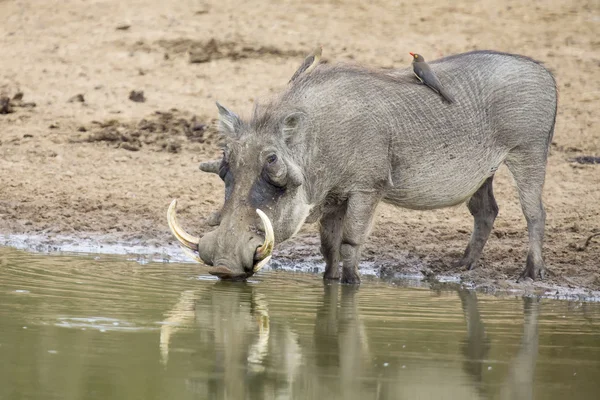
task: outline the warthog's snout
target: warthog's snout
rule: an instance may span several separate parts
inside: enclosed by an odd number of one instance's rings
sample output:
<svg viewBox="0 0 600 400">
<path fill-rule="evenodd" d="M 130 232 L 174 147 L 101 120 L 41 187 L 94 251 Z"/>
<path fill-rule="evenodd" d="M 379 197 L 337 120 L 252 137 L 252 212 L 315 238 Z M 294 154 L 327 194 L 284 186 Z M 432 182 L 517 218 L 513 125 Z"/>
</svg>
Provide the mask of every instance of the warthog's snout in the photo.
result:
<svg viewBox="0 0 600 400">
<path fill-rule="evenodd" d="M 208 233 L 201 239 L 186 232 L 179 224 L 176 217 L 177 200 L 172 200 L 167 213 L 167 218 L 170 229 L 181 245 L 185 253 L 194 260 L 207 265 L 216 266 L 208 272 L 222 279 L 231 280 L 244 280 L 260 270 L 271 258 L 275 240 L 272 224 L 267 215 L 259 209 L 256 210 L 264 227 L 264 240 L 249 234 L 248 239 L 242 241 L 236 240 L 231 249 L 223 248 L 223 244 L 228 245 L 227 233 L 217 230 Z M 235 268 L 241 265 L 241 269 Z"/>
</svg>

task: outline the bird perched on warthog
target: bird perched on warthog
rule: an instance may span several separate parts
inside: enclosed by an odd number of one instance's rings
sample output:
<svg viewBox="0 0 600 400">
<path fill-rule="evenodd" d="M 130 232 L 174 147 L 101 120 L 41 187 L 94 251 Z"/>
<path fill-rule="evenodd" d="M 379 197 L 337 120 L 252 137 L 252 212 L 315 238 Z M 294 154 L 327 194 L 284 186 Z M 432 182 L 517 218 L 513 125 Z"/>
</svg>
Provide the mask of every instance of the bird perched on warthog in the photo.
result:
<svg viewBox="0 0 600 400">
<path fill-rule="evenodd" d="M 421 101 L 422 88 L 414 83 L 411 69 L 377 71 L 355 66 L 319 64 L 308 73 L 301 73 L 277 96 L 265 105 L 256 105 L 252 118 L 245 120 L 219 104 L 220 131 L 227 138 L 222 159 L 208 164 L 225 182 L 225 200 L 218 219 L 218 227 L 200 239 L 185 232 L 176 220 L 176 200 L 168 209 L 168 221 L 174 234 L 196 259 L 214 267 L 212 273 L 224 279 L 245 279 L 260 269 L 269 260 L 274 245 L 293 236 L 305 222 L 320 221 L 321 250 L 326 262 L 325 279 L 340 279 L 345 283 L 360 283 L 359 266 L 361 248 L 367 239 L 376 207 L 382 201 L 410 209 L 425 210 L 452 206 L 465 202 L 474 218 L 474 228 L 469 243 L 459 264 L 471 268 L 475 267 L 489 236 L 498 211 L 492 188 L 494 174 L 502 163 L 506 164 L 514 177 L 529 233 L 529 249 L 522 277 L 544 277 L 542 250 L 545 221 L 542 195 L 548 152 L 555 124 L 557 93 L 552 74 L 534 60 L 521 56 L 489 51 L 476 51 L 434 60 L 431 64 L 451 85 L 456 96 L 455 104 Z"/>
<path fill-rule="evenodd" d="M 322 53 L 322 46 L 318 46 L 306 57 L 301 65 L 294 74 L 288 83 L 290 83 L 296 79 L 299 75 L 306 73 L 310 73 L 319 63 L 321 59 Z"/>
<path fill-rule="evenodd" d="M 419 54 L 410 52 L 409 54 L 413 57 L 412 65 L 414 74 L 420 82 L 424 84 L 436 92 L 445 100 L 449 103 L 455 102 L 452 96 L 441 83 L 436 75 L 431 68 L 425 61 L 424 57 Z"/>
</svg>

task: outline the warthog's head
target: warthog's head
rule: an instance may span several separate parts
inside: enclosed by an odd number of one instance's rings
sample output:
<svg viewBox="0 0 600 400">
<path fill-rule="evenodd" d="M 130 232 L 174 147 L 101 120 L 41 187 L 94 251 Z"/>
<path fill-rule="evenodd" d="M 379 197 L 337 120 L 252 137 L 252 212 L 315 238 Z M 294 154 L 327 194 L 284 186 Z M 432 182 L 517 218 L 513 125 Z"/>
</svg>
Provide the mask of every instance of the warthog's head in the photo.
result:
<svg viewBox="0 0 600 400">
<path fill-rule="evenodd" d="M 279 243 L 293 236 L 300 228 L 307 217 L 311 208 L 308 204 L 304 172 L 300 166 L 306 157 L 306 133 L 308 129 L 307 115 L 301 111 L 282 107 L 257 111 L 250 122 L 242 121 L 238 116 L 217 103 L 220 118 L 219 129 L 225 137 L 225 145 L 222 159 L 204 163 L 200 167 L 203 171 L 217 173 L 225 183 L 225 201 L 217 220 L 212 221 L 219 226 L 200 239 L 185 232 L 176 220 L 176 200 L 172 202 L 168 212 L 168 219 L 171 230 L 179 241 L 196 260 L 215 267 L 209 272 L 223 279 L 242 280 L 252 275 L 270 260 L 276 238 Z"/>
</svg>

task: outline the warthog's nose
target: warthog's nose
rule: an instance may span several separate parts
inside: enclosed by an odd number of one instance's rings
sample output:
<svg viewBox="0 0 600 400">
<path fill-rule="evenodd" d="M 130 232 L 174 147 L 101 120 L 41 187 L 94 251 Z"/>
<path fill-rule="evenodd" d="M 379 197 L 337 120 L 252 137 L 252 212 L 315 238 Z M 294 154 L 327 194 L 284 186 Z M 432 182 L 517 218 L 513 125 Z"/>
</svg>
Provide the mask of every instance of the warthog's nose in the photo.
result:
<svg viewBox="0 0 600 400">
<path fill-rule="evenodd" d="M 244 272 L 234 272 L 226 266 L 220 265 L 208 271 L 210 274 L 216 276 L 221 279 L 225 280 L 236 281 L 241 281 L 245 280 L 248 276 L 248 274 Z"/>
</svg>

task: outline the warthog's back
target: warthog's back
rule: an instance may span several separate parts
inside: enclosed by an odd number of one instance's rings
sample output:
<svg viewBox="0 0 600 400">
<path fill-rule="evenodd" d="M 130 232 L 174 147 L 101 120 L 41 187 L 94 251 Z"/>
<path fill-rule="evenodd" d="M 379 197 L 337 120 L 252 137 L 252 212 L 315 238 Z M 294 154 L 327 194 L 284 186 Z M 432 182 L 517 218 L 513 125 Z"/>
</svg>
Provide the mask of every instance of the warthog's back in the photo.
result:
<svg viewBox="0 0 600 400">
<path fill-rule="evenodd" d="M 444 103 L 439 95 L 417 81 L 410 68 L 395 71 L 377 72 L 338 66 L 321 66 L 293 86 L 281 99 L 284 104 L 288 100 L 309 113 L 321 134 L 317 141 L 320 148 L 338 166 L 360 181 L 360 175 L 371 175 L 374 168 L 379 170 L 389 182 L 389 190 L 385 200 L 404 207 L 420 209 L 436 208 L 458 204 L 473 194 L 486 178 L 493 174 L 512 149 L 522 145 L 539 152 L 547 152 L 555 117 L 557 96 L 554 79 L 546 69 L 534 61 L 524 57 L 486 51 L 467 53 L 430 62 L 431 67 L 456 100 L 453 104 Z"/>
<path fill-rule="evenodd" d="M 393 182 L 396 188 L 390 193 L 389 201 L 408 207 L 419 208 L 433 208 L 460 203 L 473 194 L 486 178 L 494 173 L 512 149 L 524 145 L 537 152 L 547 152 L 555 119 L 557 98 L 554 79 L 546 69 L 532 60 L 522 57 L 490 52 L 476 52 L 440 60 L 430 65 L 457 100 L 456 104 L 448 105 L 437 99 L 435 94 L 423 86 L 411 87 L 412 94 L 410 104 L 406 111 L 418 109 L 422 114 L 416 118 L 408 134 L 394 136 Z M 421 102 L 421 108 L 413 103 L 417 98 L 426 99 Z"/>
</svg>

